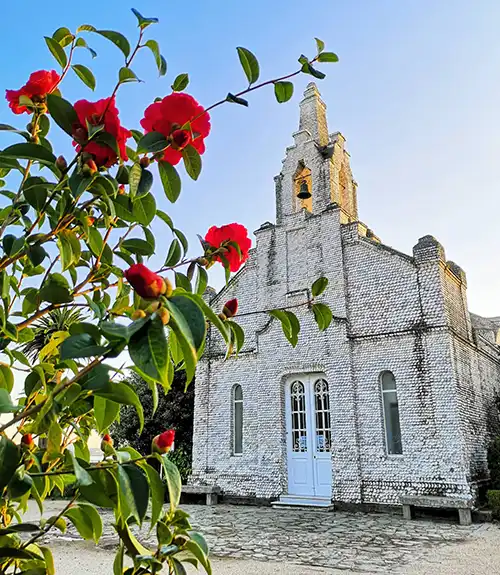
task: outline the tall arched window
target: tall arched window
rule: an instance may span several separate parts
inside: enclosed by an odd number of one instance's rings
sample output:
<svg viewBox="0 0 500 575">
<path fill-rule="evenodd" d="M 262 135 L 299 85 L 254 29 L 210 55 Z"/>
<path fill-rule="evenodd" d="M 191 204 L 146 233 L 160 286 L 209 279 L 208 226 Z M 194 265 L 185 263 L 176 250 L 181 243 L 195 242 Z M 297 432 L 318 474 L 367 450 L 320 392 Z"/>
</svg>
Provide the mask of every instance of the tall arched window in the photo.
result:
<svg viewBox="0 0 500 575">
<path fill-rule="evenodd" d="M 384 424 L 387 450 L 387 454 L 402 454 L 402 445 L 400 424 L 398 400 L 395 377 L 391 371 L 385 371 L 380 374 L 380 379 L 383 407 Z"/>
<path fill-rule="evenodd" d="M 233 441 L 232 449 L 234 455 L 240 455 L 243 451 L 243 394 L 241 385 L 235 385 L 233 388 L 233 415 L 232 420 L 233 424 L 232 435 L 232 443 Z"/>
</svg>

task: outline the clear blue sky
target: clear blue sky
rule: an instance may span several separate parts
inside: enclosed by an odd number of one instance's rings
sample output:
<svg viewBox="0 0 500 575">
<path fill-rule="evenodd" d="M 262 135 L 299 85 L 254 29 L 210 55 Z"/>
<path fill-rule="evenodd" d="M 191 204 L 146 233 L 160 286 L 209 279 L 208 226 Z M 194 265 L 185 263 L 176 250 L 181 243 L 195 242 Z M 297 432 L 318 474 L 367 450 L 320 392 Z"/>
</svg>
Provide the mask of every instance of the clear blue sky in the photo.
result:
<svg viewBox="0 0 500 575">
<path fill-rule="evenodd" d="M 0 29 L 2 88 L 19 88 L 32 70 L 55 66 L 42 38 L 62 25 L 73 28 L 83 23 L 119 30 L 133 39 L 137 27 L 129 8 L 134 6 L 147 16 L 159 16 L 160 24 L 150 28 L 151 36 L 158 39 L 169 65 L 167 78 L 157 79 L 151 53 L 140 54 L 135 69 L 146 84 L 123 86 L 118 99 L 123 125 L 137 128 L 143 109 L 157 96 L 165 96 L 175 75 L 188 71 L 192 81 L 188 91 L 206 106 L 228 93 L 243 88 L 245 83 L 234 46 L 249 47 L 260 59 L 263 79 L 294 70 L 299 53 L 313 54 L 315 35 L 340 56 L 340 63 L 323 66 L 329 76 L 318 85 L 329 108 L 330 131 L 339 130 L 346 136 L 359 189 L 359 216 L 388 244 L 408 253 L 421 235 L 433 234 L 445 245 L 447 256 L 467 270 L 469 286 L 469 303 L 472 310 L 487 315 L 500 314 L 498 257 L 500 241 L 497 231 L 500 211 L 500 79 L 500 2 L 496 0 L 355 0 L 308 2 L 294 0 L 204 1 L 139 0 L 130 5 L 120 0 L 75 2 L 48 0 L 42 3 L 26 0 L 21 7 L 8 2 L 3 8 Z M 252 230 L 274 217 L 273 176 L 279 172 L 285 147 L 290 144 L 298 119 L 298 102 L 309 77 L 302 76 L 297 83 L 293 100 L 278 106 L 270 89 L 252 95 L 249 109 L 229 104 L 214 111 L 202 176 L 196 185 L 185 180 L 184 192 L 176 205 L 170 208 L 159 186 L 155 193 L 162 208 L 167 210 L 192 242 L 211 225 L 239 221 Z M 115 81 L 114 72 L 121 63 L 120 52 L 102 39 L 88 35 L 88 41 L 100 54 L 93 62 L 82 52 L 79 62 L 92 65 L 98 81 L 95 97 L 107 97 Z M 63 85 L 64 96 L 71 100 L 95 96 L 77 80 L 71 79 Z M 157 263 L 161 264 L 170 239 L 163 226 L 157 225 Z M 0 109 L 0 122 L 16 122 L 5 104 Z M 67 151 L 68 143 L 62 138 L 57 141 Z"/>
</svg>

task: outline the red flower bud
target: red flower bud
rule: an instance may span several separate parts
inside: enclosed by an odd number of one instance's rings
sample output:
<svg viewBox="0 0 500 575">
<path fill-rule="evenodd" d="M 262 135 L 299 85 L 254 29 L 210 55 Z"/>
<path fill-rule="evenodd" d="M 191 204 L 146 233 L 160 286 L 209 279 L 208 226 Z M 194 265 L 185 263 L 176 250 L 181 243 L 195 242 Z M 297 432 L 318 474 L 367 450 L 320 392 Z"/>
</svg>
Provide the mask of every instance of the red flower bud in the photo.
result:
<svg viewBox="0 0 500 575">
<path fill-rule="evenodd" d="M 149 157 L 145 156 L 140 159 L 140 165 L 144 168 L 146 168 L 150 165 L 151 161 Z"/>
<path fill-rule="evenodd" d="M 139 296 L 146 299 L 156 299 L 161 295 L 165 294 L 167 287 L 163 278 L 142 264 L 133 264 L 128 270 L 124 272 L 125 277 Z"/>
<path fill-rule="evenodd" d="M 101 443 L 101 450 L 107 455 L 113 452 L 113 447 L 114 443 L 113 440 L 109 434 L 105 434 L 102 438 Z"/>
<path fill-rule="evenodd" d="M 120 184 L 118 187 L 118 194 L 121 195 L 125 194 L 125 188 L 124 184 Z"/>
<path fill-rule="evenodd" d="M 175 436 L 175 430 L 171 429 L 166 431 L 161 434 L 154 437 L 152 441 L 152 452 L 156 452 L 161 454 L 166 453 L 172 448 L 174 442 Z"/>
<path fill-rule="evenodd" d="M 191 141 L 191 134 L 185 130 L 178 129 L 173 131 L 171 138 L 172 142 L 171 147 L 176 150 L 181 150 L 187 146 Z"/>
<path fill-rule="evenodd" d="M 56 166 L 59 170 L 64 171 L 67 169 L 67 162 L 64 156 L 60 155 L 56 160 L 55 165 L 56 163 Z"/>
<path fill-rule="evenodd" d="M 21 447 L 30 451 L 34 450 L 36 446 L 33 439 L 32 434 L 28 433 L 29 434 L 24 434 L 21 439 Z"/>
<path fill-rule="evenodd" d="M 80 144 L 83 144 L 87 142 L 88 136 L 87 130 L 81 126 L 78 126 L 73 128 L 72 136 L 74 140 Z"/>
<path fill-rule="evenodd" d="M 234 317 L 237 313 L 238 309 L 238 300 L 235 298 L 230 300 L 224 305 L 223 310 L 223 314 L 228 318 Z"/>
</svg>

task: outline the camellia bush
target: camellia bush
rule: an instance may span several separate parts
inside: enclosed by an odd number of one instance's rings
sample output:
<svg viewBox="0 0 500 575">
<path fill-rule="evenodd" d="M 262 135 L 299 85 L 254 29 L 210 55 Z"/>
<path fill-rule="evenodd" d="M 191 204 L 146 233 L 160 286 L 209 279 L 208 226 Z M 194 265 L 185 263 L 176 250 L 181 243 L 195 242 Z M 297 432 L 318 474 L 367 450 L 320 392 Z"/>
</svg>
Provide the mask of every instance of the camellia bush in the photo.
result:
<svg viewBox="0 0 500 575">
<path fill-rule="evenodd" d="M 185 561 L 211 572 L 204 536 L 192 530 L 187 513 L 178 508 L 182 483 L 177 469 L 166 455 L 174 442 L 174 430 L 166 430 L 154 438 L 151 453 L 145 456 L 129 447 L 115 449 L 108 431 L 123 404 L 133 406 L 143 426 L 143 408 L 133 385 L 122 376 L 127 368 L 136 371 L 148 384 L 156 407 L 159 390 L 167 394 L 176 370 L 184 370 L 189 385 L 205 344 L 207 324 L 211 324 L 226 342 L 229 356 L 242 348 L 244 333 L 235 320 L 238 304 L 235 299 L 215 311 L 202 298 L 208 282 L 207 269 L 216 264 L 225 266 L 227 278 L 246 261 L 251 244 L 246 228 L 236 223 L 208 229 L 195 258 L 187 258 L 188 241 L 166 212 L 158 209 L 152 186 L 156 177 L 169 203 L 178 200 L 182 180 L 175 166 L 182 163 L 187 177 L 197 180 L 211 127 L 210 111 L 226 103 L 248 106 L 245 96 L 258 88 L 271 87 L 278 102 L 285 102 L 293 95 L 292 77 L 302 74 L 323 78 L 315 63 L 338 60 L 318 39 L 314 57 L 300 56 L 296 70 L 283 77 L 259 83 L 259 62 L 247 48 L 236 48 L 248 84 L 242 90 L 206 107 L 185 92 L 190 78 L 185 73 L 172 80 L 171 93 L 154 101 L 138 116 L 138 129 L 121 126 L 117 101 L 125 84 L 139 81 L 133 67 L 136 53 L 149 50 L 160 75 L 166 75 L 167 65 L 156 40 L 145 37 L 157 19 L 144 17 L 133 9 L 138 21 L 138 37 L 133 46 L 121 33 L 84 25 L 73 31 L 61 27 L 44 40 L 60 71 L 34 71 L 24 86 L 6 91 L 6 100 L 19 127 L 2 124 L 0 130 L 12 135 L 14 142 L 0 151 L 0 194 L 4 201 L 0 213 L 0 348 L 5 360 L 0 366 L 0 574 L 53 574 L 53 557 L 43 538 L 52 528 L 65 532 L 69 521 L 84 539 L 99 541 L 103 526 L 96 507 L 112 509 L 119 542 L 113 574 L 185 573 Z M 92 91 L 97 83 L 91 70 L 77 61 L 84 49 L 97 56 L 88 43 L 97 34 L 123 55 L 123 65 L 117 72 L 117 82 L 108 97 L 96 101 L 64 99 L 64 79 L 74 73 Z M 45 499 L 71 485 L 74 495 L 58 515 L 32 523 L 22 522 L 30 498 L 34 500 L 42 513 Z M 173 235 L 163 267 L 154 272 L 143 263 L 155 250 L 155 240 L 149 226 L 158 217 Z M 64 307 L 82 312 L 50 334 L 47 343 L 28 346 L 43 318 Z M 326 329 L 332 317 L 328 307 L 313 300 L 326 288 L 326 278 L 319 278 L 313 286 L 310 305 L 320 329 Z M 288 309 L 270 311 L 282 324 L 286 337 L 295 346 L 300 326 L 296 316 Z M 54 130 L 64 133 L 75 152 L 67 159 L 54 150 L 49 138 Z M 91 465 L 87 442 L 94 429 L 102 435 L 102 461 Z M 139 541 L 142 524 L 157 542 L 146 546 Z M 117 369 L 109 360 L 122 355 L 130 365 Z M 154 458 L 163 466 L 165 483 L 151 463 Z M 14 390 L 14 371 L 24 388 Z M 36 350 L 29 358 L 21 350 Z"/>
</svg>

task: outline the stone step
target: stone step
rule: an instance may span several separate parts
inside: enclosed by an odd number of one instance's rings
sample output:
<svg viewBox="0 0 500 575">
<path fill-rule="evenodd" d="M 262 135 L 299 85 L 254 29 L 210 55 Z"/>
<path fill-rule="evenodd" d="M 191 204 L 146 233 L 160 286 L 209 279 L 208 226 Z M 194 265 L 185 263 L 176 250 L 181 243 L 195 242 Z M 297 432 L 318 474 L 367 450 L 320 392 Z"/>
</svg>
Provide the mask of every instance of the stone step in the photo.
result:
<svg viewBox="0 0 500 575">
<path fill-rule="evenodd" d="M 312 507 L 330 510 L 335 509 L 330 499 L 318 497 L 309 497 L 299 496 L 283 495 L 279 500 L 272 503 L 272 508 L 297 507 L 303 507 L 310 508 Z"/>
</svg>

